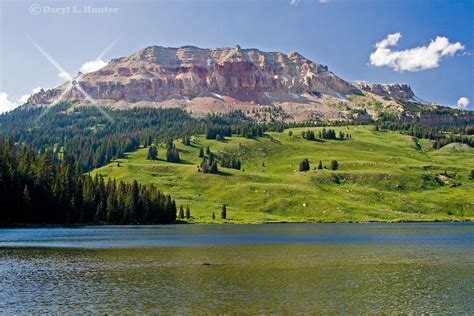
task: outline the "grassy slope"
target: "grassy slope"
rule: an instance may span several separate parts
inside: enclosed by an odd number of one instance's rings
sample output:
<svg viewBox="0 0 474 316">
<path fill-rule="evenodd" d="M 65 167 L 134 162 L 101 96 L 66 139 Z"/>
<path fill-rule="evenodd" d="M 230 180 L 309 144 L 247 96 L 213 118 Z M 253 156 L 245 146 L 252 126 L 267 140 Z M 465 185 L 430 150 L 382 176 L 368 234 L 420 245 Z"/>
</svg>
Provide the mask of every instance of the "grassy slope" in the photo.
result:
<svg viewBox="0 0 474 316">
<path fill-rule="evenodd" d="M 228 138 L 224 143 L 197 137 L 193 138 L 192 146 L 186 146 L 176 141 L 183 162 L 179 164 L 146 160 L 147 149 L 141 149 L 120 160 L 120 168 L 115 162 L 94 171 L 108 177 L 129 181 L 136 179 L 143 183 L 153 183 L 177 199 L 178 204 L 189 204 L 194 222 L 220 222 L 220 208 L 223 203 L 228 204 L 228 221 L 238 223 L 275 222 L 280 221 L 296 222 L 331 221 L 341 222 L 354 221 L 416 221 L 474 219 L 474 181 L 467 178 L 470 170 L 474 168 L 474 149 L 463 146 L 449 146 L 433 152 L 430 141 L 420 140 L 421 150 L 417 149 L 411 137 L 393 132 L 375 132 L 371 126 L 335 128 L 352 134 L 352 139 L 343 141 L 308 141 L 300 137 L 302 128 L 293 128 L 293 138 L 288 135 L 288 130 L 283 133 L 269 133 L 271 137 L 253 140 L 239 137 Z M 237 153 L 242 161 L 243 171 L 219 167 L 220 175 L 206 174 L 196 171 L 201 160 L 198 156 L 199 146 L 209 146 L 213 152 L 223 151 Z M 298 164 L 304 158 L 309 158 L 312 170 L 321 159 L 327 168 L 331 159 L 336 159 L 340 166 L 339 171 L 315 170 L 302 173 L 298 172 Z M 442 186 L 436 178 L 446 170 L 452 178 L 445 178 L 447 184 Z M 164 158 L 165 148 L 159 147 L 159 157 Z M 210 214 L 214 211 L 218 220 L 213 221 Z M 450 187 L 454 182 L 462 184 L 456 187 Z M 315 132 L 321 129 L 312 127 Z"/>
</svg>

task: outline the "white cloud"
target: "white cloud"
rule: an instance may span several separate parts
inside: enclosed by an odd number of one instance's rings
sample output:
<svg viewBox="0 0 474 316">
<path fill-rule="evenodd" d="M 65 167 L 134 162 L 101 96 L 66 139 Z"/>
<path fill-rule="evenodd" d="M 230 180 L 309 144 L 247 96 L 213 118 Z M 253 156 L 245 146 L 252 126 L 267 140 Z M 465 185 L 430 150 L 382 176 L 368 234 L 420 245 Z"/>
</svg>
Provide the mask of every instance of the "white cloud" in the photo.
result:
<svg viewBox="0 0 474 316">
<path fill-rule="evenodd" d="M 92 61 L 89 61 L 85 63 L 81 66 L 80 72 L 84 73 L 88 73 L 96 71 L 106 66 L 108 63 L 100 59 Z M 291 0 L 294 1 L 296 0 Z"/>
<path fill-rule="evenodd" d="M 290 0 L 290 5 L 295 6 L 297 6 L 299 4 L 300 0 Z M 319 3 L 324 4 L 329 2 L 329 0 L 319 0 Z"/>
<path fill-rule="evenodd" d="M 33 89 L 32 92 L 34 94 L 39 92 L 43 89 L 41 87 L 37 87 Z"/>
<path fill-rule="evenodd" d="M 99 59 L 95 60 L 86 62 L 81 66 L 80 71 L 82 73 L 90 73 L 98 70 L 106 66 L 109 63 Z M 69 74 L 65 72 L 58 73 L 58 77 L 66 81 L 72 80 Z"/>
<path fill-rule="evenodd" d="M 17 105 L 22 105 L 27 102 L 28 98 L 32 95 L 41 91 L 42 89 L 41 87 L 37 87 L 33 89 L 32 88 L 32 92 L 33 93 L 24 95 L 18 100 Z"/>
<path fill-rule="evenodd" d="M 27 102 L 29 97 L 32 95 L 26 94 L 28 95 L 23 95 L 18 101 L 18 105 L 21 105 Z"/>
<path fill-rule="evenodd" d="M 67 81 L 71 80 L 70 79 L 69 73 L 68 75 L 66 72 L 62 72 L 58 74 L 58 78 L 59 77 L 64 80 Z"/>
<path fill-rule="evenodd" d="M 0 92 L 0 113 L 4 113 L 13 110 L 18 105 L 14 102 L 13 102 L 8 99 L 8 94 L 4 92 Z"/>
<path fill-rule="evenodd" d="M 462 109 L 466 109 L 469 104 L 470 104 L 470 100 L 469 99 L 465 97 L 462 97 L 458 99 L 457 103 L 457 107 Z"/>
<path fill-rule="evenodd" d="M 448 38 L 439 36 L 434 40 L 432 40 L 428 46 L 421 46 L 409 49 L 397 51 L 393 51 L 388 47 L 397 45 L 398 42 L 401 37 L 401 33 L 395 33 L 393 34 L 389 34 L 385 39 L 375 44 L 375 50 L 370 56 L 370 64 L 378 67 L 387 66 L 397 71 L 419 71 L 438 67 L 442 57 L 448 56 L 452 56 L 466 48 L 459 42 L 451 43 Z"/>
<path fill-rule="evenodd" d="M 30 96 L 38 92 L 42 89 L 41 87 L 37 87 L 32 90 L 32 94 L 27 94 L 22 96 L 18 99 L 14 98 L 9 98 L 7 93 L 3 92 L 0 92 L 0 113 L 3 113 L 8 112 L 12 110 L 21 105 L 25 104 Z"/>
</svg>

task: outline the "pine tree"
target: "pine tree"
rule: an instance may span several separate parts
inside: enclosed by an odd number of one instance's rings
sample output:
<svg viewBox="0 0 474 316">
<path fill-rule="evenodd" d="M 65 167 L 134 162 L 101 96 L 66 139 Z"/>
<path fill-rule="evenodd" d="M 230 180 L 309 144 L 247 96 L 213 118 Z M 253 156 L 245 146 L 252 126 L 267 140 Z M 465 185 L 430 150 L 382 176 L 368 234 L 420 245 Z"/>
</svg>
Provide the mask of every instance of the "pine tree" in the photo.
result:
<svg viewBox="0 0 474 316">
<path fill-rule="evenodd" d="M 184 219 L 184 209 L 182 205 L 180 207 L 178 216 L 180 219 Z"/>
<path fill-rule="evenodd" d="M 189 137 L 187 136 L 183 136 L 182 141 L 183 144 L 187 146 L 190 146 L 191 142 Z"/>
<path fill-rule="evenodd" d="M 213 211 L 212 215 L 212 219 L 215 220 L 215 213 Z"/>
<path fill-rule="evenodd" d="M 148 150 L 147 160 L 157 160 L 158 155 L 158 151 L 156 146 L 155 145 L 151 145 Z"/>
<path fill-rule="evenodd" d="M 188 219 L 189 220 L 191 216 L 190 211 L 190 210 L 189 206 L 186 206 L 186 219 Z"/>
<path fill-rule="evenodd" d="M 204 157 L 204 151 L 203 147 L 200 147 L 199 152 L 199 157 L 202 158 Z"/>
<path fill-rule="evenodd" d="M 333 169 L 333 171 L 338 169 L 338 165 L 339 166 L 337 161 L 335 160 L 331 160 L 331 162 L 330 167 L 332 171 Z"/>
<path fill-rule="evenodd" d="M 300 162 L 299 166 L 299 170 L 300 172 L 304 172 L 310 170 L 310 167 L 309 160 L 305 158 L 306 159 L 302 159 L 304 160 Z"/>
<path fill-rule="evenodd" d="M 322 162 L 320 159 L 317 169 L 322 170 L 323 168 Z"/>
<path fill-rule="evenodd" d="M 180 158 L 178 150 L 173 146 L 167 148 L 166 156 L 166 160 L 169 162 L 179 163 L 180 162 Z"/>
<path fill-rule="evenodd" d="M 28 190 L 28 185 L 25 185 L 23 190 L 22 199 L 22 200 L 24 207 L 25 216 L 27 221 L 32 221 L 32 214 L 30 213 L 31 209 L 31 199 L 29 189 Z"/>
<path fill-rule="evenodd" d="M 222 219 L 226 219 L 227 215 L 227 211 L 226 204 L 223 204 L 222 210 L 221 213 L 221 217 Z"/>
<path fill-rule="evenodd" d="M 309 130 L 305 133 L 305 138 L 308 140 L 315 140 L 315 135 L 313 131 Z"/>
<path fill-rule="evenodd" d="M 215 174 L 219 173 L 218 172 L 218 169 L 217 162 L 215 161 L 213 161 L 210 168 L 210 173 Z"/>
</svg>

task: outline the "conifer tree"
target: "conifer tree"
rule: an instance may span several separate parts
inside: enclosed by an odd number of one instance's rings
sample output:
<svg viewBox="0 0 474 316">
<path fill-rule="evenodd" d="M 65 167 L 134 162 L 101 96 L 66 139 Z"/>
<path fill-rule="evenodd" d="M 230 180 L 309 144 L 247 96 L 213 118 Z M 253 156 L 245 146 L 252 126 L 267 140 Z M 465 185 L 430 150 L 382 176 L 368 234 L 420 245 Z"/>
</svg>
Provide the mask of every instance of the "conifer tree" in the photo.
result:
<svg viewBox="0 0 474 316">
<path fill-rule="evenodd" d="M 186 207 L 186 219 L 188 219 L 189 220 L 191 216 L 190 211 L 189 205 L 187 206 Z"/>
<path fill-rule="evenodd" d="M 333 169 L 333 171 L 338 169 L 338 165 L 339 166 L 337 161 L 335 160 L 331 160 L 331 162 L 330 167 L 332 171 Z"/>
<path fill-rule="evenodd" d="M 317 169 L 322 170 L 323 168 L 322 162 L 320 159 Z"/>
<path fill-rule="evenodd" d="M 189 136 L 183 136 L 182 141 L 183 144 L 187 146 L 190 146 L 191 142 Z"/>
<path fill-rule="evenodd" d="M 158 151 L 156 146 L 154 145 L 150 145 L 149 150 L 148 148 L 148 152 L 147 159 L 150 160 L 157 160 L 158 156 Z"/>
<path fill-rule="evenodd" d="M 184 217 L 184 210 L 182 204 L 180 207 L 178 216 L 180 219 L 184 219 L 185 215 Z"/>
<path fill-rule="evenodd" d="M 210 173 L 215 174 L 219 173 L 218 172 L 218 169 L 217 162 L 214 160 L 211 165 L 210 169 Z"/>
<path fill-rule="evenodd" d="M 227 209 L 226 204 L 223 204 L 221 213 L 221 217 L 222 219 L 226 219 L 227 215 Z"/>
<path fill-rule="evenodd" d="M 305 158 L 305 159 L 302 160 L 299 165 L 299 170 L 300 172 L 304 172 L 310 170 L 310 167 L 309 160 Z"/>
<path fill-rule="evenodd" d="M 31 219 L 32 215 L 30 212 L 31 208 L 31 201 L 30 192 L 28 188 L 28 185 L 25 185 L 23 191 L 22 200 L 24 208 L 25 215 L 30 221 L 32 218 Z"/>
<path fill-rule="evenodd" d="M 180 156 L 178 150 L 173 146 L 167 148 L 166 156 L 166 160 L 169 162 L 179 163 L 180 161 Z"/>
</svg>

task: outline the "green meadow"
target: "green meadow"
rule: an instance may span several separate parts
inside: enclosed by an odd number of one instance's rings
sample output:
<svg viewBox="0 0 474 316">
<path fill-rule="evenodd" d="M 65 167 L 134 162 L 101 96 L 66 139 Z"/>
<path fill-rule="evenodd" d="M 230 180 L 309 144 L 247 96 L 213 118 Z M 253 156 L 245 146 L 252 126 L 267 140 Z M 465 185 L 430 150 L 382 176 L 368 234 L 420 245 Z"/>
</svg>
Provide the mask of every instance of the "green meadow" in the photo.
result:
<svg viewBox="0 0 474 316">
<path fill-rule="evenodd" d="M 189 205 L 191 212 L 190 222 L 197 223 L 331 222 L 408 221 L 453 221 L 474 219 L 474 180 L 470 179 L 470 174 L 474 167 L 474 148 L 455 143 L 433 151 L 431 141 L 421 140 L 395 132 L 375 131 L 373 126 L 335 127 L 337 135 L 340 130 L 353 136 L 349 140 L 305 140 L 300 133 L 310 129 L 317 135 L 322 128 L 292 128 L 281 133 L 271 132 L 264 137 L 255 139 L 236 137 L 227 138 L 223 141 L 207 140 L 204 136 L 192 137 L 190 147 L 175 141 L 181 160 L 180 164 L 166 162 L 164 144 L 159 144 L 157 161 L 146 160 L 148 148 L 143 148 L 92 172 L 101 174 L 105 177 L 126 181 L 136 180 L 144 184 L 153 184 L 176 199 L 178 205 Z M 241 160 L 242 170 L 219 167 L 219 174 L 207 174 L 197 171 L 202 159 L 198 157 L 200 147 L 207 147 L 214 153 L 225 153 Z M 299 163 L 305 158 L 309 159 L 311 171 L 299 172 Z M 220 214 L 223 203 L 227 205 L 227 220 L 221 220 Z M 337 160 L 339 167 L 335 172 L 329 169 L 331 160 Z M 324 170 L 316 170 L 320 160 L 324 166 Z M 216 219 L 211 219 L 214 211 Z"/>
</svg>

